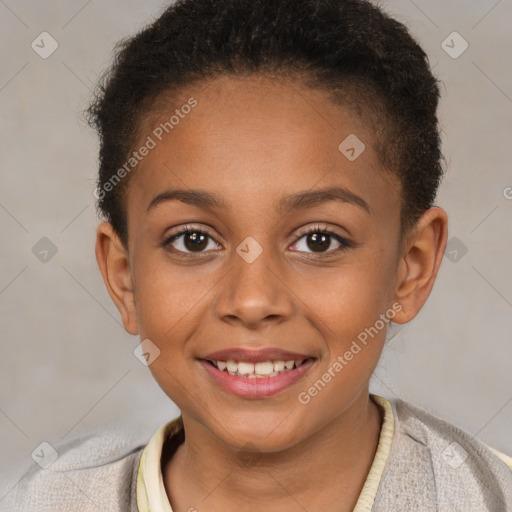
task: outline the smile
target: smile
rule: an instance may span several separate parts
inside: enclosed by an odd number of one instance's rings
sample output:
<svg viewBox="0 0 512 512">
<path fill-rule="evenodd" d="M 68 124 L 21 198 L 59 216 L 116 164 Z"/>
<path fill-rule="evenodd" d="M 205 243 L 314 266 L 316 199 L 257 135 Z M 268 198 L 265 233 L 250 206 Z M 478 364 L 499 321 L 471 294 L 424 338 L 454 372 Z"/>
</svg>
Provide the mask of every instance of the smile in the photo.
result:
<svg viewBox="0 0 512 512">
<path fill-rule="evenodd" d="M 237 362 L 232 360 L 222 361 L 208 361 L 215 367 L 221 371 L 228 373 L 229 375 L 248 378 L 260 378 L 267 379 L 293 370 L 300 367 L 307 359 L 289 360 L 263 361 L 255 363 L 242 361 Z"/>
<path fill-rule="evenodd" d="M 314 365 L 316 358 L 312 357 L 297 359 L 277 359 L 262 360 L 255 362 L 231 359 L 224 360 L 220 359 L 199 359 L 200 364 L 206 372 L 210 382 L 232 395 L 248 399 L 259 399 L 271 397 L 288 389 L 301 380 L 309 369 Z"/>
</svg>

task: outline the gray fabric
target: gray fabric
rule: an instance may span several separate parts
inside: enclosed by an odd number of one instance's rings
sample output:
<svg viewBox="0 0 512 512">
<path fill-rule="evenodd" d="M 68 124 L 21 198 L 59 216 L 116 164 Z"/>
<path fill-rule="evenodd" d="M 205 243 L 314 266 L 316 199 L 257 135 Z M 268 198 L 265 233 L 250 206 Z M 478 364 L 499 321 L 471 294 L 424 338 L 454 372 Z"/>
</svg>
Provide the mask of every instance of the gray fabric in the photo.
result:
<svg viewBox="0 0 512 512">
<path fill-rule="evenodd" d="M 512 512 L 512 472 L 501 459 L 464 431 L 423 410 L 399 399 L 390 399 L 395 419 L 395 430 L 390 453 L 375 500 L 373 512 L 409 511 L 423 512 Z M 137 433 L 112 430 L 65 442 L 53 444 L 60 456 L 48 469 L 42 469 L 35 463 L 10 475 L 11 482 L 5 489 L 11 489 L 0 501 L 0 512 L 55 512 L 62 511 L 99 512 L 137 512 L 135 491 L 139 459 L 143 449 L 149 438 Z M 465 451 L 454 451 L 468 456 L 463 462 L 444 451 L 454 441 Z"/>
<path fill-rule="evenodd" d="M 141 435 L 140 431 L 129 431 L 118 429 L 111 429 L 98 434 L 90 434 L 85 437 L 50 443 L 60 456 L 48 469 L 43 469 L 30 458 L 26 457 L 6 475 L 2 475 L 2 480 L 9 480 L 4 496 L 0 496 L 0 512 L 58 512 L 62 511 L 99 512 L 138 512 L 135 493 L 139 460 L 143 449 L 152 434 Z"/>
<path fill-rule="evenodd" d="M 461 429 L 419 408 L 401 400 L 389 400 L 392 406 L 395 418 L 395 430 L 390 453 L 374 503 L 373 512 L 405 511 L 468 512 L 512 512 L 512 471 L 503 461 L 477 440 Z M 467 454 L 467 458 L 459 465 L 462 458 L 451 458 L 446 450 L 455 441 Z"/>
</svg>

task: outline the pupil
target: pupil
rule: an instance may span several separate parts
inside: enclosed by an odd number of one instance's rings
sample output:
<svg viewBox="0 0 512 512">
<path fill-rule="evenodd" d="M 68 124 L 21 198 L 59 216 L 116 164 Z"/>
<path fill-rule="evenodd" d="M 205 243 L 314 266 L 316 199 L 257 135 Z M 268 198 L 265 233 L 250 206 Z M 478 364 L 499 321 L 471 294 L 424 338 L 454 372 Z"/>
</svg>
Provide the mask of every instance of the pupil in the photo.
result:
<svg viewBox="0 0 512 512">
<path fill-rule="evenodd" d="M 331 235 L 327 235 L 319 233 L 313 233 L 308 236 L 308 247 L 312 250 L 316 252 L 322 252 L 322 249 L 328 249 L 330 244 L 329 237 Z M 310 241 L 312 242 L 310 245 Z"/>
<path fill-rule="evenodd" d="M 188 250 L 200 249 L 198 250 L 204 249 L 207 245 L 207 236 L 196 232 L 190 232 L 192 233 L 185 234 L 185 238 L 184 243 Z"/>
</svg>

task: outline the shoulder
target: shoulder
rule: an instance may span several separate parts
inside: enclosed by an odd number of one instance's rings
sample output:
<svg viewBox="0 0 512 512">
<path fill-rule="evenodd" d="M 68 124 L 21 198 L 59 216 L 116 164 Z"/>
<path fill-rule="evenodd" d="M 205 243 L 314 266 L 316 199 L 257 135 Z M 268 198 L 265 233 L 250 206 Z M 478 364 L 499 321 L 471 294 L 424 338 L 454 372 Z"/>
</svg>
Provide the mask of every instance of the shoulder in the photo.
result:
<svg viewBox="0 0 512 512">
<path fill-rule="evenodd" d="M 480 460 L 484 463 L 488 462 L 507 473 L 507 467 L 512 476 L 512 458 L 487 445 L 459 427 L 419 407 L 400 399 L 390 400 L 397 417 L 397 423 L 402 433 L 412 437 L 419 442 L 427 444 L 435 450 L 433 454 L 439 457 L 451 467 L 462 465 L 469 458 L 473 459 Z"/>
<path fill-rule="evenodd" d="M 418 506 L 422 510 L 449 511 L 468 510 L 477 511 L 512 510 L 512 470 L 504 459 L 483 443 L 462 429 L 423 409 L 400 399 L 389 399 L 395 420 L 395 427 L 390 453 L 382 479 L 380 497 L 383 504 L 389 499 L 383 495 L 402 494 L 400 498 L 407 507 Z M 425 503 L 432 503 L 431 508 L 425 508 Z"/>
<path fill-rule="evenodd" d="M 43 445 L 34 453 L 34 459 L 40 457 L 41 463 L 37 463 L 29 456 L 19 461 L 10 472 L 7 493 L 0 502 L 0 509 L 4 512 L 12 512 L 20 510 L 47 512 L 78 510 L 85 512 L 101 510 L 107 512 L 136 511 L 135 492 L 138 464 L 145 442 L 141 433 L 117 429 L 113 429 L 72 439 Z"/>
</svg>

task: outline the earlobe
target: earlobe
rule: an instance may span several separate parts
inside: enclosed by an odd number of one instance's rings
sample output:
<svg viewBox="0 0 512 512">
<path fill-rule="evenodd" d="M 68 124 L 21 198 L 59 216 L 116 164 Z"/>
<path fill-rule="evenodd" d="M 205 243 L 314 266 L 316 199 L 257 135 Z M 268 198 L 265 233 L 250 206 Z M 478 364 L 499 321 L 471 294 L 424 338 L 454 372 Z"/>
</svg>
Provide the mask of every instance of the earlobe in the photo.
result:
<svg viewBox="0 0 512 512">
<path fill-rule="evenodd" d="M 131 273 L 127 251 L 110 223 L 104 221 L 97 228 L 96 246 L 95 251 L 98 264 L 106 287 L 110 296 L 121 314 L 123 324 L 127 332 L 134 335 L 138 334 L 138 327 Z"/>
<path fill-rule="evenodd" d="M 445 251 L 447 241 L 448 221 L 446 212 L 442 208 L 434 207 L 428 210 L 422 215 L 413 231 L 407 236 L 402 249 L 397 275 L 397 282 L 395 296 L 395 300 L 402 304 L 402 310 L 393 317 L 393 322 L 403 324 L 413 319 L 420 311 L 431 292 Z"/>
</svg>

